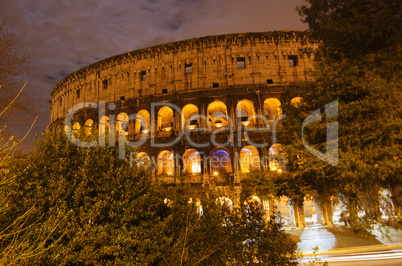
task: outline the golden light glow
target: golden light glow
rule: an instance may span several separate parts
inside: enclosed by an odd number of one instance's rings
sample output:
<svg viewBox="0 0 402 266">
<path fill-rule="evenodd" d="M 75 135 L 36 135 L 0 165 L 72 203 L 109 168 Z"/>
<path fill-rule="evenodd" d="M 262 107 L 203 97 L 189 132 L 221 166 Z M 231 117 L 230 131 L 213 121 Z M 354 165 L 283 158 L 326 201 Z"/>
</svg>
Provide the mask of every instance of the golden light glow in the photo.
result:
<svg viewBox="0 0 402 266">
<path fill-rule="evenodd" d="M 221 122 L 217 122 L 216 121 L 215 126 L 218 128 L 222 127 L 223 123 Z"/>
</svg>

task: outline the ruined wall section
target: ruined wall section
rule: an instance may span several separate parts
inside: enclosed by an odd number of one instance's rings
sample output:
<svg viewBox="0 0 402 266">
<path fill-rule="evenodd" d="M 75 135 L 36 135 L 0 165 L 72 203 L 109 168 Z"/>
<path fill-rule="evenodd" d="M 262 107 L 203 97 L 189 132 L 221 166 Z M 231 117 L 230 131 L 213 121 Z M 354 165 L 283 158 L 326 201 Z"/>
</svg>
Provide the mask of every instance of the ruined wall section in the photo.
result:
<svg viewBox="0 0 402 266">
<path fill-rule="evenodd" d="M 309 41 L 305 33 L 288 31 L 284 32 L 273 32 L 234 34 L 197 38 L 155 46 L 114 56 L 85 67 L 69 75 L 59 82 L 51 92 L 50 123 L 64 117 L 71 107 L 82 102 L 92 102 L 97 103 L 101 100 L 108 102 L 137 99 L 143 97 L 203 89 L 220 88 L 264 84 L 289 84 L 304 80 L 309 80 L 308 72 L 312 67 L 312 62 L 317 44 Z"/>
</svg>

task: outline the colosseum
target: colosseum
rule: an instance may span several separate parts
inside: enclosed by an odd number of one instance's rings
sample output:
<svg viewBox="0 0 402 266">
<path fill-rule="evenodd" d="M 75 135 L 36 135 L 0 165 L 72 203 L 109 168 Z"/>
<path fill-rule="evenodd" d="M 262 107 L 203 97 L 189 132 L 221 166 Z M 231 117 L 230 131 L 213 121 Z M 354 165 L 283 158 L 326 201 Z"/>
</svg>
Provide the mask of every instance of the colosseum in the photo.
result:
<svg viewBox="0 0 402 266">
<path fill-rule="evenodd" d="M 197 197 L 202 197 L 214 191 L 222 195 L 221 199 L 236 205 L 240 204 L 242 179 L 249 173 L 262 171 L 275 172 L 286 171 L 281 145 L 275 141 L 275 126 L 281 115 L 281 103 L 297 104 L 302 94 L 296 83 L 302 81 L 312 81 L 309 75 L 317 43 L 311 42 L 303 32 L 281 31 L 277 32 L 247 33 L 203 37 L 163 44 L 110 57 L 85 67 L 65 77 L 51 90 L 50 126 L 65 124 L 68 111 L 75 110 L 70 118 L 73 129 L 83 129 L 86 134 L 91 134 L 96 128 L 98 132 L 117 132 L 120 137 L 124 136 L 125 144 L 137 147 L 138 152 L 134 156 L 135 161 L 147 162 L 152 161 L 155 166 L 153 176 L 168 183 L 187 182 Z M 300 227 L 316 223 L 331 224 L 333 215 L 340 212 L 340 206 L 332 206 L 329 211 L 313 199 L 306 199 L 302 209 L 292 205 L 292 200 L 284 196 L 274 201 L 262 201 L 255 195 L 249 195 L 248 200 L 258 200 L 268 213 L 276 205 L 284 222 L 290 225 Z"/>
</svg>

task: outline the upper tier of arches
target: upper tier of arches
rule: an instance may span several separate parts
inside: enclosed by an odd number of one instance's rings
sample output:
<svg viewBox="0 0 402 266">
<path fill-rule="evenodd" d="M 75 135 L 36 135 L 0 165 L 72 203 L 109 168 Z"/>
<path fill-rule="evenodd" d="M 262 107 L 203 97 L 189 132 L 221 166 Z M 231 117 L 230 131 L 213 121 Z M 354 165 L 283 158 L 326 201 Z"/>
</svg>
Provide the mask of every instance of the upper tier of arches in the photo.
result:
<svg viewBox="0 0 402 266">
<path fill-rule="evenodd" d="M 60 81 L 51 92 L 50 113 L 50 123 L 54 122 L 65 117 L 68 110 L 78 103 L 87 102 L 118 102 L 137 101 L 148 97 L 161 96 L 178 93 L 205 90 L 216 90 L 257 85 L 273 86 L 293 83 L 302 80 L 309 80 L 308 70 L 312 68 L 312 62 L 317 44 L 309 41 L 304 32 L 283 31 L 285 32 L 271 32 L 232 34 L 216 36 L 209 36 L 160 45 L 110 57 L 83 68 L 69 75 Z M 218 119 L 219 114 L 223 117 L 224 110 L 210 113 L 214 120 Z M 250 115 L 248 110 L 241 109 L 243 114 Z M 162 126 L 170 121 L 162 121 Z M 211 109 L 219 109 L 218 105 Z M 225 121 L 215 121 L 221 124 Z"/>
</svg>

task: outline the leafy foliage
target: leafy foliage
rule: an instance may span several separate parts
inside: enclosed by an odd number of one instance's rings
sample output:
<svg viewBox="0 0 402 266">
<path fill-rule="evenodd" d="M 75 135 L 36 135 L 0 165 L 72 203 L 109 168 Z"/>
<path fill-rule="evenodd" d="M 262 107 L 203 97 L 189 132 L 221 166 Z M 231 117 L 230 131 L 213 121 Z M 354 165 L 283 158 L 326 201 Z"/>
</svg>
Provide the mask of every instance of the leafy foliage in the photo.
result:
<svg viewBox="0 0 402 266">
<path fill-rule="evenodd" d="M 0 216 L 0 230 L 5 229 L 28 210 L 30 214 L 25 223 L 31 225 L 13 239 L 5 238 L 0 244 L 0 250 L 6 255 L 10 255 L 6 247 L 13 241 L 17 244 L 25 238 L 29 246 L 38 248 L 39 254 L 22 258 L 19 263 L 50 265 L 124 265 L 128 264 L 155 265 L 212 265 L 256 261 L 271 262 L 276 265 L 290 265 L 296 263 L 297 255 L 295 251 L 296 246 L 274 221 L 267 222 L 264 218 L 262 209 L 248 206 L 236 208 L 221 205 L 207 197 L 198 202 L 190 195 L 187 186 L 168 187 L 154 180 L 148 170 L 135 165 L 131 168 L 126 160 L 118 160 L 118 147 L 103 147 L 81 148 L 70 143 L 61 128 L 57 128 L 45 135 L 38 143 L 38 147 L 25 161 L 15 165 L 6 175 L 14 181 L 1 188 L 0 193 L 6 193 L 11 206 Z"/>
<path fill-rule="evenodd" d="M 401 195 L 402 143 L 402 97 L 400 83 L 401 71 L 400 62 L 401 58 L 400 33 L 397 26 L 400 22 L 400 1 L 375 1 L 355 0 L 333 1 L 326 0 L 310 1 L 311 7 L 304 6 L 299 7 L 299 11 L 309 25 L 311 34 L 322 41 L 314 72 L 315 82 L 300 85 L 305 92 L 302 104 L 297 107 L 289 105 L 284 106 L 284 111 L 287 115 L 281 135 L 281 142 L 287 145 L 289 160 L 288 169 L 292 171 L 293 178 L 310 187 L 313 192 L 328 198 L 340 192 L 347 198 L 348 210 L 344 215 L 345 221 L 356 228 L 368 226 L 373 223 L 382 221 L 382 213 L 388 213 L 391 219 L 387 222 L 400 222 Z M 327 137 L 327 123 L 338 121 L 339 160 L 338 165 L 332 166 L 315 157 L 304 148 L 306 144 L 324 153 Z M 312 112 L 337 99 L 339 106 L 339 115 L 335 118 L 325 119 L 325 111 L 322 115 L 322 120 L 306 127 L 304 138 L 307 143 L 302 143 L 301 129 L 303 122 Z M 383 188 L 390 189 L 392 202 L 381 197 L 380 192 Z"/>
<path fill-rule="evenodd" d="M 302 21 L 308 24 L 311 36 L 323 42 L 324 46 L 325 55 L 339 59 L 341 55 L 350 58 L 358 58 L 370 53 L 376 53 L 382 50 L 389 49 L 390 53 L 396 43 L 400 42 L 401 34 L 402 19 L 400 15 L 402 11 L 401 2 L 392 0 L 305 0 L 309 5 L 303 5 L 297 8 L 300 14 L 303 18 Z"/>
<path fill-rule="evenodd" d="M 278 141 L 286 146 L 287 156 L 287 172 L 280 174 L 271 173 L 252 178 L 246 182 L 261 194 L 267 191 L 275 196 L 286 195 L 300 203 L 305 195 L 318 196 L 325 202 L 329 202 L 340 193 L 348 208 L 343 214 L 343 220 L 357 230 L 370 229 L 373 223 L 381 222 L 397 226 L 401 226 L 402 148 L 402 91 L 400 86 L 402 51 L 400 43 L 401 9 L 401 1 L 363 0 L 306 0 L 311 5 L 298 7 L 299 12 L 309 27 L 310 37 L 320 40 L 320 47 L 316 57 L 315 68 L 312 72 L 315 82 L 298 84 L 303 91 L 303 101 L 297 107 L 287 103 L 282 106 L 285 118 L 280 129 Z M 338 163 L 334 166 L 316 157 L 306 149 L 307 145 L 324 154 L 329 137 L 338 137 Z M 338 100 L 338 113 L 336 117 L 326 119 L 325 105 Z M 306 126 L 302 135 L 303 122 L 317 110 L 321 110 L 320 120 Z M 338 132 L 327 131 L 328 123 L 338 122 Z M 385 213 L 389 219 L 382 219 Z M 385 188 L 389 195 L 383 194 Z"/>
</svg>

